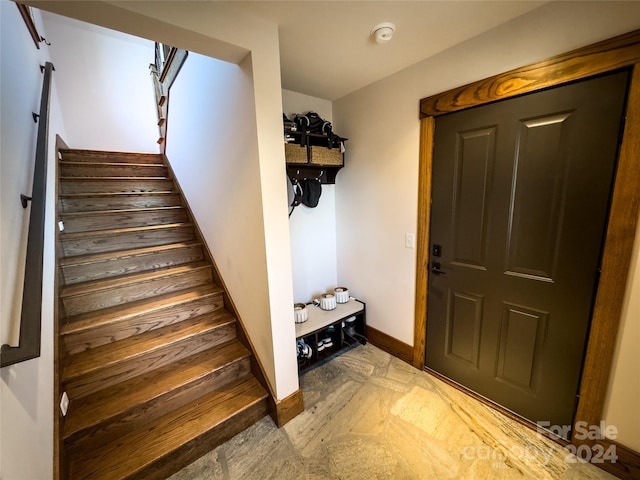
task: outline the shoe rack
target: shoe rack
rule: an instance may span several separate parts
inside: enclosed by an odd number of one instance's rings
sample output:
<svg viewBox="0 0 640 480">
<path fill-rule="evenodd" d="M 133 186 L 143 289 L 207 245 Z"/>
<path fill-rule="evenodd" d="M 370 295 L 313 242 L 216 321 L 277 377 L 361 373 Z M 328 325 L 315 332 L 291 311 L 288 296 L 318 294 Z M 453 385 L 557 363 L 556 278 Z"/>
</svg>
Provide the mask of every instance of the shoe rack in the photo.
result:
<svg viewBox="0 0 640 480">
<path fill-rule="evenodd" d="M 351 299 L 346 303 L 338 304 L 334 310 L 323 310 L 318 306 L 311 304 L 307 305 L 308 315 L 308 320 L 302 323 L 296 323 L 296 338 L 299 353 L 301 342 L 309 348 L 302 348 L 306 354 L 298 356 L 299 373 L 303 373 L 309 369 L 342 352 L 357 345 L 366 343 L 366 305 L 359 300 Z"/>
</svg>

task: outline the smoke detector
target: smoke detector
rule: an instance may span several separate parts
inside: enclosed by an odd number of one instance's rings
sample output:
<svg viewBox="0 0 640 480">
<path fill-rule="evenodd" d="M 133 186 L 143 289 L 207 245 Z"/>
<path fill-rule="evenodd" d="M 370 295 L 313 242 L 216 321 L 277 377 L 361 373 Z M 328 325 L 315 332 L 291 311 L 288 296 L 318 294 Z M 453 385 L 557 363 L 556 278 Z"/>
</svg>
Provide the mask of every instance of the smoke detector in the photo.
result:
<svg viewBox="0 0 640 480">
<path fill-rule="evenodd" d="M 393 23 L 388 22 L 384 22 L 375 26 L 371 31 L 371 35 L 375 40 L 378 44 L 386 43 L 390 41 L 395 31 L 396 27 Z"/>
</svg>

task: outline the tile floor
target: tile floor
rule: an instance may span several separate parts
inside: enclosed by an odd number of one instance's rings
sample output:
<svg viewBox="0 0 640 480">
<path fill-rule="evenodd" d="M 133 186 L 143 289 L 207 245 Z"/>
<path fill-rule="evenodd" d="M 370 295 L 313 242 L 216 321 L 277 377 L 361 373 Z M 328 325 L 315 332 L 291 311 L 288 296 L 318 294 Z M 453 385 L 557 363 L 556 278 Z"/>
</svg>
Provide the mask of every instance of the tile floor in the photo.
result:
<svg viewBox="0 0 640 480">
<path fill-rule="evenodd" d="M 615 478 L 592 465 L 578 462 L 559 446 L 451 387 L 370 345 L 357 347 L 306 373 L 300 380 L 305 402 L 305 411 L 279 430 L 268 416 L 174 475 L 170 480 L 303 479 L 439 479 L 479 480 L 483 479 L 590 480 Z"/>
</svg>

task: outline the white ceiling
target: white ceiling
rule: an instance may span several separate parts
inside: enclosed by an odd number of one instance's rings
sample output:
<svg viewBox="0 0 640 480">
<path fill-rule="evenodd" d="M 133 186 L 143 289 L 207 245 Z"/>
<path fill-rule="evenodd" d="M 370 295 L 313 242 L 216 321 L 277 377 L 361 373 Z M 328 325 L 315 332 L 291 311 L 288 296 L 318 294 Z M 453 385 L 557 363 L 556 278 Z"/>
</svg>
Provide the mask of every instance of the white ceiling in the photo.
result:
<svg viewBox="0 0 640 480">
<path fill-rule="evenodd" d="M 253 16 L 278 25 L 280 45 L 282 88 L 329 100 L 335 100 L 513 19 L 547 3 L 550 0 L 395 0 L 297 0 L 281 1 L 259 0 L 216 0 L 202 1 L 184 0 L 178 3 L 182 9 L 195 8 L 204 19 L 208 14 L 215 15 L 219 6 L 239 10 L 245 15 Z M 126 6 L 126 1 L 109 1 L 101 2 L 24 0 L 40 8 L 107 26 L 105 16 L 111 13 L 107 7 Z M 391 42 L 376 44 L 371 35 L 372 27 L 383 22 L 393 22 L 397 27 Z M 115 24 L 127 31 L 120 23 L 124 19 L 120 16 Z"/>
<path fill-rule="evenodd" d="M 548 1 L 517 0 L 485 1 L 424 0 L 418 1 L 389 0 L 385 1 L 254 1 L 236 0 L 231 2 L 235 7 L 279 25 L 282 84 L 285 89 L 331 100 L 339 98 L 495 27 L 542 5 Z M 393 22 L 397 27 L 392 41 L 385 44 L 376 44 L 370 34 L 372 27 L 383 22 Z"/>
</svg>

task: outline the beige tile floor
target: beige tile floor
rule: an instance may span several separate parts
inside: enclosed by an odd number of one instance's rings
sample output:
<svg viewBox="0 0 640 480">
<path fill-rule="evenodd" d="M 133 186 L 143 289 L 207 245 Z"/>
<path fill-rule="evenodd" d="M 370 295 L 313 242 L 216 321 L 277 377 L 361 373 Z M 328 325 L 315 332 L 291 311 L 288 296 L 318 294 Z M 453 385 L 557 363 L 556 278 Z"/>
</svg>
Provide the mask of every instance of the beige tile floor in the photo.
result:
<svg viewBox="0 0 640 480">
<path fill-rule="evenodd" d="M 429 375 L 416 369 L 370 345 L 356 347 L 307 373 L 300 379 L 305 401 L 305 411 L 279 430 L 267 417 L 172 476 L 170 480 L 303 479 L 465 479 L 535 479 L 590 480 L 615 478 L 592 465 L 578 462 L 559 446 Z"/>
</svg>

